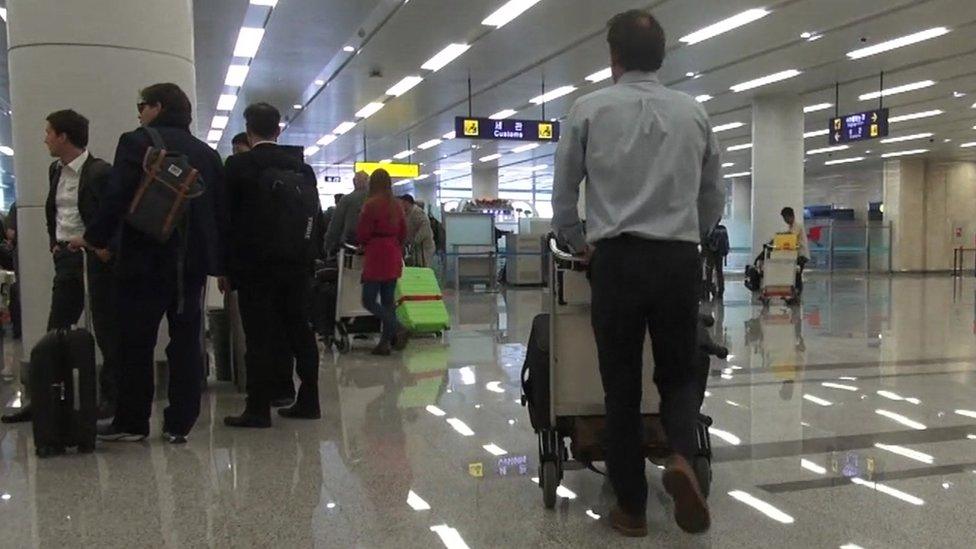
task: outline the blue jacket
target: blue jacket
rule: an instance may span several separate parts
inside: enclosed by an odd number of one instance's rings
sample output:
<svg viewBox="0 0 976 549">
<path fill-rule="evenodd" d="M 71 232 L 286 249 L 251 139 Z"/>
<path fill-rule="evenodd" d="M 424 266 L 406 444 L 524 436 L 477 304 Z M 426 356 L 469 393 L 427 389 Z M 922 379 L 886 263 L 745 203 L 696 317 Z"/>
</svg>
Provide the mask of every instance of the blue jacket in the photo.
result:
<svg viewBox="0 0 976 549">
<path fill-rule="evenodd" d="M 113 165 L 111 179 L 94 221 L 88 226 L 85 236 L 87 242 L 97 248 L 106 247 L 121 224 L 116 274 L 121 277 L 143 276 L 156 273 L 176 274 L 177 252 L 181 240 L 178 229 L 167 243 L 161 244 L 125 223 L 124 218 L 143 176 L 142 160 L 152 141 L 145 131 L 138 129 L 121 135 Z M 226 275 L 225 258 L 227 222 L 224 172 L 220 156 L 205 143 L 197 139 L 185 128 L 152 124 L 160 133 L 168 150 L 177 151 L 186 155 L 191 165 L 198 170 L 200 182 L 204 190 L 203 195 L 190 201 L 188 208 L 188 230 L 184 271 L 187 276 Z"/>
</svg>

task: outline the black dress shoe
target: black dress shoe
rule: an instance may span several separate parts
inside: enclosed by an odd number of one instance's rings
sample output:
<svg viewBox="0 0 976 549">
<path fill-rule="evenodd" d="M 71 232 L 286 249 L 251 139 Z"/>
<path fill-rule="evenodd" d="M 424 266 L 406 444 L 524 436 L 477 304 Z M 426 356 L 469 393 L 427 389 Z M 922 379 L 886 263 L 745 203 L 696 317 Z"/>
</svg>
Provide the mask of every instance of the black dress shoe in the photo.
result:
<svg viewBox="0 0 976 549">
<path fill-rule="evenodd" d="M 26 406 L 15 412 L 0 417 L 0 421 L 7 424 L 27 422 L 32 421 L 32 412 L 30 406 Z"/>
<path fill-rule="evenodd" d="M 312 420 L 321 418 L 321 413 L 319 409 L 312 410 L 301 408 L 296 405 L 286 408 L 282 408 L 278 410 L 278 413 L 281 417 L 295 419 L 310 419 Z"/>
<path fill-rule="evenodd" d="M 276 408 L 280 408 L 289 406 L 293 404 L 295 400 L 294 397 L 281 397 L 273 399 L 270 403 L 271 407 Z"/>
<path fill-rule="evenodd" d="M 245 412 L 239 416 L 228 416 L 224 418 L 224 424 L 229 427 L 242 428 L 271 428 L 271 420 L 269 416 L 256 415 Z"/>
</svg>

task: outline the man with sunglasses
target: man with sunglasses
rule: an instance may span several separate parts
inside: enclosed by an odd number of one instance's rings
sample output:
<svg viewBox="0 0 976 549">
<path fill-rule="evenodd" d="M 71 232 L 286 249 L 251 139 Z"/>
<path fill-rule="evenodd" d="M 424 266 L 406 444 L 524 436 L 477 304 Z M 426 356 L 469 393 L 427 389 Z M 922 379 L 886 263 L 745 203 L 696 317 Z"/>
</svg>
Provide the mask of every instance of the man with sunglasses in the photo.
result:
<svg viewBox="0 0 976 549">
<path fill-rule="evenodd" d="M 154 353 L 159 325 L 165 315 L 168 321 L 170 341 L 166 349 L 169 375 L 168 406 L 164 411 L 163 438 L 173 444 L 184 443 L 198 416 L 204 373 L 202 306 L 204 286 L 208 275 L 223 277 L 225 265 L 226 214 L 223 165 L 218 153 L 190 133 L 191 105 L 185 93 L 176 84 L 162 83 L 144 88 L 138 105 L 140 125 L 157 130 L 167 151 L 186 155 L 190 165 L 198 171 L 202 195 L 188 202 L 185 221 L 164 244 L 122 221 L 144 175 L 143 160 L 152 141 L 148 131 L 139 129 L 122 135 L 117 148 L 110 185 L 96 217 L 82 237 L 73 241 L 72 246 L 84 246 L 97 250 L 106 248 L 111 237 L 121 228 L 116 269 L 120 331 L 120 372 L 117 410 L 112 424 L 99 426 L 99 440 L 128 442 L 144 440 L 149 433 L 154 390 Z"/>
</svg>

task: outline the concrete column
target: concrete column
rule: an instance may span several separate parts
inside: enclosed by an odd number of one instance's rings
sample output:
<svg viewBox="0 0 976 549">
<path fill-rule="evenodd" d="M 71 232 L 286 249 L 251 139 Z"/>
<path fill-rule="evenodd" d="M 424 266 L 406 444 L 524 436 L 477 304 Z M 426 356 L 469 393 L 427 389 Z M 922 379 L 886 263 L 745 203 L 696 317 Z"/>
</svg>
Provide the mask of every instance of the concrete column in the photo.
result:
<svg viewBox="0 0 976 549">
<path fill-rule="evenodd" d="M 803 216 L 804 142 L 804 123 L 803 104 L 799 95 L 784 94 L 780 95 L 758 97 L 754 100 L 752 112 L 753 127 L 751 215 L 753 255 L 758 254 L 764 242 L 770 240 L 775 233 L 786 229 L 779 212 L 783 207 L 791 206 L 799 217 Z"/>
<path fill-rule="evenodd" d="M 44 332 L 49 309 L 53 268 L 48 248 L 44 209 L 48 186 L 48 166 L 51 160 L 43 143 L 46 116 L 57 109 L 73 108 L 91 120 L 89 151 L 111 162 L 119 135 L 138 126 L 136 107 L 139 89 L 154 83 L 172 82 L 182 86 L 195 106 L 195 75 L 192 0 L 88 0 L 81 2 L 58 0 L 7 0 L 10 89 L 13 109 L 13 138 L 18 201 L 19 247 L 24 345 L 29 350 Z"/>
<path fill-rule="evenodd" d="M 472 170 L 472 199 L 493 199 L 498 198 L 499 186 L 499 172 L 497 164 L 493 164 L 487 165 L 476 165 Z"/>
<path fill-rule="evenodd" d="M 424 202 L 426 208 L 430 211 L 439 210 L 439 206 L 437 203 L 436 184 L 432 181 L 427 180 L 413 183 L 415 193 L 414 197 L 416 201 Z"/>
<path fill-rule="evenodd" d="M 883 186 L 884 220 L 892 224 L 892 239 L 891 243 L 892 267 L 893 271 L 921 271 L 925 269 L 926 166 L 925 159 L 907 159 L 886 161 L 884 165 Z"/>
<path fill-rule="evenodd" d="M 732 199 L 731 203 L 732 213 L 731 218 L 726 221 L 732 247 L 752 247 L 752 241 L 751 223 L 752 191 L 751 182 L 745 178 L 737 178 L 732 180 L 731 190 Z"/>
</svg>

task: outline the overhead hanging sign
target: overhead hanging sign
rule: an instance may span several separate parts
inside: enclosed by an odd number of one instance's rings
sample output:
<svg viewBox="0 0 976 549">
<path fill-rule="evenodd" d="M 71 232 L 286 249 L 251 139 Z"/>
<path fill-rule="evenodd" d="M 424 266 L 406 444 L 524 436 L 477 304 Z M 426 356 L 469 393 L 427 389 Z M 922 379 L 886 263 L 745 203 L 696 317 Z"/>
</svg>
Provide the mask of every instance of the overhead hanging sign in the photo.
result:
<svg viewBox="0 0 976 549">
<path fill-rule="evenodd" d="M 538 120 L 519 120 L 513 119 L 495 120 L 488 118 L 466 117 L 455 117 L 455 132 L 457 138 L 512 141 L 527 141 L 558 142 L 560 134 L 560 126 L 558 121 Z"/>
<path fill-rule="evenodd" d="M 832 118 L 829 129 L 830 144 L 834 145 L 886 137 L 889 133 L 889 112 L 886 108 Z"/>
<path fill-rule="evenodd" d="M 357 172 L 362 171 L 370 175 L 378 169 L 383 169 L 387 171 L 392 178 L 415 178 L 420 176 L 420 168 L 419 164 L 398 163 L 357 162 L 354 167 Z"/>
</svg>

